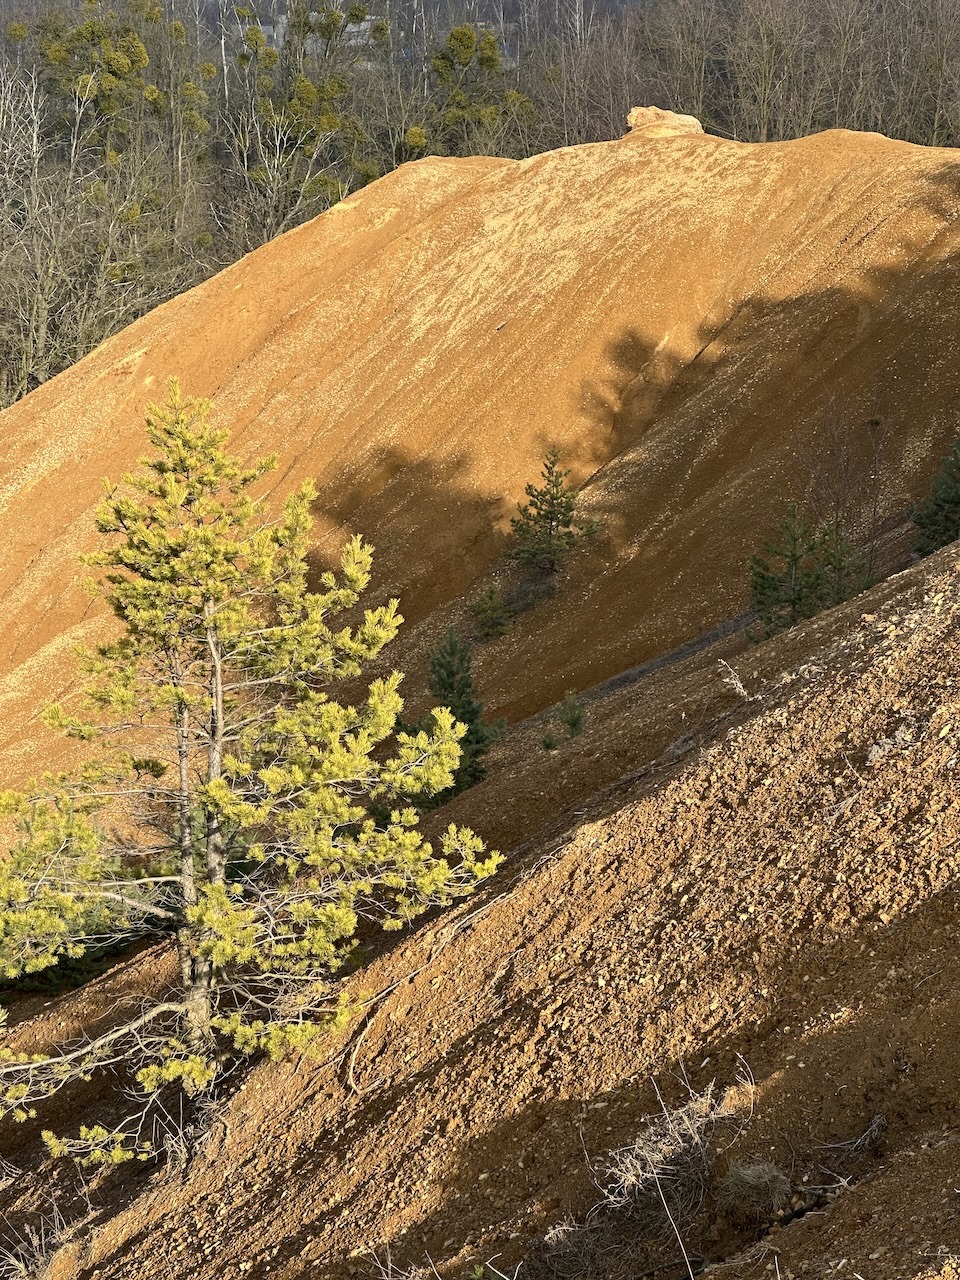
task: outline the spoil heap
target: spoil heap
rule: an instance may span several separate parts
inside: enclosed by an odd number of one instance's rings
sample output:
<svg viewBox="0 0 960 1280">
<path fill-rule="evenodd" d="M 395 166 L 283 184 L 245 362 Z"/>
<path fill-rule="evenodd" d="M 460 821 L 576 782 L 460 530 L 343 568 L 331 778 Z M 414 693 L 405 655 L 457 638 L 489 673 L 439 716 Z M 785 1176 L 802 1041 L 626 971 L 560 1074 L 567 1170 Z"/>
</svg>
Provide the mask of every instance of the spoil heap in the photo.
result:
<svg viewBox="0 0 960 1280">
<path fill-rule="evenodd" d="M 242 451 L 280 454 L 271 483 L 284 491 L 308 475 L 318 481 L 322 550 L 329 558 L 353 529 L 377 545 L 380 591 L 400 594 L 404 614 L 435 634 L 438 611 L 480 588 L 501 547 L 511 514 L 552 440 L 586 488 L 584 504 L 603 527 L 560 595 L 540 606 L 479 661 L 486 700 L 512 718 L 665 651 L 742 610 L 745 560 L 797 490 L 798 451 L 814 457 L 825 430 L 854 433 L 873 417 L 889 428 L 884 501 L 893 519 L 923 490 L 953 431 L 960 379 L 954 341 L 960 314 L 960 232 L 953 216 L 960 175 L 955 153 L 838 131 L 784 144 L 748 145 L 716 139 L 656 115 L 616 142 L 562 150 L 525 161 L 431 159 L 408 165 L 146 317 L 0 417 L 0 707 L 3 774 L 30 772 L 52 747 L 26 725 L 38 704 L 71 680 L 70 646 L 97 627 L 75 557 L 93 539 L 91 515 L 104 475 L 117 478 L 143 451 L 142 408 L 176 372 L 189 393 L 209 395 Z"/>
<path fill-rule="evenodd" d="M 467 819 L 514 854 L 487 893 L 373 959 L 355 983 L 379 997 L 322 1062 L 256 1066 L 179 1180 L 124 1166 L 100 1176 L 86 1229 L 53 1263 L 55 1280 L 200 1280 L 247 1275 L 297 1279 L 366 1275 L 373 1250 L 405 1269 L 432 1257 L 452 1274 L 495 1254 L 507 1269 L 551 1226 L 589 1210 L 607 1153 L 635 1140 L 661 1089 L 668 1104 L 714 1080 L 741 1115 L 684 1236 L 687 1249 L 741 1280 L 781 1273 L 887 1280 L 952 1274 L 943 1254 L 960 1251 L 956 1198 L 958 962 L 955 885 L 960 869 L 960 575 L 951 549 L 740 659 L 735 640 L 593 698 L 583 735 L 545 753 L 542 716 L 514 726 L 497 746 L 488 779 L 435 817 Z M 478 678 L 487 701 L 517 717 L 661 653 L 742 609 L 744 559 L 781 512 L 797 463 L 830 428 L 879 416 L 890 427 L 886 502 L 893 522 L 925 484 L 953 429 L 960 374 L 953 352 L 960 297 L 952 207 L 960 174 L 954 155 L 841 132 L 765 147 L 728 143 L 653 116 L 622 141 L 515 161 L 430 161 L 406 167 L 143 320 L 2 416 L 3 781 L 50 759 L 52 738 L 31 719 L 38 705 L 73 679 L 70 645 L 104 625 L 79 589 L 75 553 L 88 545 L 100 475 L 118 475 L 141 452 L 141 405 L 176 371 L 190 391 L 209 394 L 249 454 L 279 451 L 278 489 L 317 477 L 322 555 L 356 528 L 378 545 L 381 590 L 400 593 L 420 647 L 489 578 L 512 507 L 552 439 L 574 466 L 602 531 L 557 593 L 481 653 Z M 139 958 L 15 1027 L 6 1043 L 25 1049 L 108 1019 L 164 977 L 163 951 Z M 784 1169 L 797 1218 L 762 1237 L 722 1215 L 713 1181 L 732 1160 L 764 1158 Z M 2 1191 L 5 1214 L 42 1215 L 51 1185 L 69 1201 L 71 1173 L 35 1169 Z M 93 1120 L 111 1101 L 79 1093 L 58 1099 L 35 1127 Z M 5 1155 L 24 1160 L 35 1125 L 4 1133 Z M 740 692 L 717 673 L 721 654 L 739 667 Z M 631 1275 L 647 1265 L 627 1249 L 616 1260 Z M 541 1247 L 538 1265 L 573 1272 Z"/>
</svg>

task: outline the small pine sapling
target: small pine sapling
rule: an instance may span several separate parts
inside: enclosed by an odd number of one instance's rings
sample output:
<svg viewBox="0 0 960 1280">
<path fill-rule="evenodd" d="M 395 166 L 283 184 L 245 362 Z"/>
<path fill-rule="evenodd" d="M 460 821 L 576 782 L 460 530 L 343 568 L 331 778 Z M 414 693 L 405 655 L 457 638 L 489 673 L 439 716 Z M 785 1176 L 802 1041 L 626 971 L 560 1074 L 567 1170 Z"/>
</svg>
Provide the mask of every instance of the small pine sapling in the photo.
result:
<svg viewBox="0 0 960 1280">
<path fill-rule="evenodd" d="M 840 528 L 832 524 L 816 530 L 808 516 L 791 503 L 774 536 L 762 543 L 762 552 L 750 560 L 750 607 L 763 624 L 761 638 L 768 638 L 858 594 L 871 583 L 867 563 Z"/>
<path fill-rule="evenodd" d="M 753 556 L 750 562 L 750 610 L 757 614 L 763 625 L 763 637 L 769 637 L 815 614 L 819 608 L 823 587 L 822 577 L 814 557 L 817 537 L 808 520 L 799 510 L 795 502 L 791 504 L 772 538 L 764 540 L 759 554 Z"/>
<path fill-rule="evenodd" d="M 497 585 L 491 585 L 469 605 L 469 610 L 475 621 L 477 637 L 483 639 L 492 639 L 504 634 L 513 615 L 513 611 L 505 599 L 502 591 Z"/>
<path fill-rule="evenodd" d="M 833 526 L 822 529 L 818 536 L 814 550 L 814 556 L 819 570 L 820 590 L 820 608 L 830 608 L 859 594 L 871 584 L 870 572 L 866 560 L 842 531 Z"/>
<path fill-rule="evenodd" d="M 520 505 L 518 516 L 510 520 L 516 544 L 505 552 L 506 556 L 545 576 L 557 574 L 569 558 L 579 540 L 594 535 L 599 527 L 595 521 L 578 519 L 576 512 L 579 490 L 567 483 L 570 471 L 561 468 L 559 450 L 555 445 L 549 451 L 543 464 L 541 487 L 529 482 L 524 488 L 529 502 Z"/>
<path fill-rule="evenodd" d="M 926 556 L 960 537 L 960 440 L 958 440 L 947 455 L 932 483 L 930 494 L 926 501 L 911 513 L 911 519 L 920 531 L 914 548 L 922 556 Z"/>
<path fill-rule="evenodd" d="M 558 719 L 566 728 L 571 738 L 578 736 L 582 732 L 585 721 L 585 706 L 573 691 L 568 691 L 558 709 Z"/>
<path fill-rule="evenodd" d="M 437 800 L 446 799 L 480 781 L 485 775 L 484 757 L 502 730 L 502 725 L 483 723 L 483 704 L 478 701 L 472 673 L 472 654 L 470 644 L 451 628 L 431 652 L 428 687 L 431 694 L 466 730 L 459 743 L 461 755 L 452 787 L 438 794 Z"/>
</svg>

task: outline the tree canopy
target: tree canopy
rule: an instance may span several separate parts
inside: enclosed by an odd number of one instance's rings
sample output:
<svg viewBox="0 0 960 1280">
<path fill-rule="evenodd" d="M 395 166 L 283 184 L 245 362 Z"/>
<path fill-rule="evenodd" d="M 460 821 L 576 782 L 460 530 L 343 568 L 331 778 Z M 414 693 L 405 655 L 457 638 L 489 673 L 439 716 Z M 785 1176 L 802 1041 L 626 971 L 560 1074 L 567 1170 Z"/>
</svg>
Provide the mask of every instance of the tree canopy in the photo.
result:
<svg viewBox="0 0 960 1280">
<path fill-rule="evenodd" d="M 89 762 L 77 772 L 49 777 L 26 794 L 6 793 L 2 808 L 17 823 L 17 836 L 0 866 L 0 971 L 9 978 L 46 967 L 108 939 L 170 931 L 177 947 L 179 982 L 128 1020 L 92 1040 L 26 1061 L 0 1055 L 0 1105 L 23 1119 L 45 1095 L 100 1066 L 118 1063 L 136 1078 L 143 1104 L 119 1130 L 86 1130 L 66 1140 L 48 1135 L 52 1150 L 115 1161 L 148 1152 L 152 1101 L 166 1089 L 209 1091 L 236 1056 L 262 1051 L 274 1057 L 307 1046 L 344 1015 L 337 975 L 364 930 L 398 928 L 432 906 L 469 893 L 499 862 L 470 830 L 449 826 L 436 849 L 419 832 L 415 801 L 452 785 L 466 728 L 445 707 L 433 711 L 430 731 L 398 731 L 401 675 L 395 672 L 358 686 L 364 667 L 394 638 L 402 621 L 396 599 L 364 610 L 358 604 L 370 580 L 372 550 L 356 537 L 345 546 L 338 572 L 313 570 L 310 560 L 312 485 L 303 485 L 272 519 L 251 492 L 273 461 L 243 467 L 225 448 L 227 433 L 208 424 L 208 403 L 184 398 L 174 381 L 167 404 L 148 408 L 147 433 L 154 452 L 119 487 L 110 487 L 96 517 L 105 547 L 89 558 L 117 620 L 116 636 L 82 658 L 87 677 L 82 707 L 51 707 L 47 720 L 88 745 Z M 346 681 L 363 696 L 338 702 L 329 690 Z"/>
</svg>

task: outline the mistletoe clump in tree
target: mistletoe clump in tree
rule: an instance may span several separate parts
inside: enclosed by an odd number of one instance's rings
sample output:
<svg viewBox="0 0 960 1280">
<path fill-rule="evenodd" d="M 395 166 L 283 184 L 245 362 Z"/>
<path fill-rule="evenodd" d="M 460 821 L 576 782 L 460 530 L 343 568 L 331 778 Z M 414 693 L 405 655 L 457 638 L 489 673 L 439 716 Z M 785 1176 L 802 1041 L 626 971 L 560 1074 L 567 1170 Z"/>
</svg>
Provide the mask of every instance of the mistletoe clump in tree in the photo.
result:
<svg viewBox="0 0 960 1280">
<path fill-rule="evenodd" d="M 580 539 L 595 534 L 598 527 L 595 521 L 580 520 L 575 513 L 580 492 L 567 482 L 571 471 L 560 468 L 560 451 L 555 445 L 549 451 L 543 463 L 541 487 L 530 483 L 524 487 L 528 502 L 520 506 L 518 516 L 510 521 L 516 542 L 505 554 L 544 576 L 556 575 L 566 562 Z"/>
<path fill-rule="evenodd" d="M 88 561 L 105 571 L 102 588 L 119 622 L 119 636 L 87 656 L 87 716 L 52 709 L 48 719 L 79 739 L 109 748 L 76 775 L 50 777 L 36 794 L 3 797 L 20 833 L 0 863 L 0 971 L 8 978 L 47 967 L 109 939 L 167 930 L 175 934 L 179 981 L 127 1020 L 89 1041 L 29 1059 L 0 1053 L 0 1110 L 25 1119 L 43 1097 L 99 1068 L 117 1064 L 134 1077 L 143 1097 L 128 1121 L 110 1131 L 99 1125 L 66 1139 L 46 1135 L 51 1151 L 99 1162 L 149 1155 L 168 1091 L 202 1094 L 241 1056 L 263 1051 L 274 1058 L 308 1045 L 346 1015 L 336 978 L 362 923 L 393 929 L 472 890 L 499 862 L 468 829 L 449 827 L 436 851 L 419 834 L 414 803 L 452 785 L 465 729 L 446 708 L 434 711 L 429 732 L 398 731 L 400 674 L 375 679 L 357 706 L 337 702 L 328 690 L 339 681 L 356 679 L 402 624 L 395 600 L 346 620 L 370 580 L 371 550 L 356 537 L 344 548 L 339 574 L 324 572 L 314 590 L 308 574 L 311 485 L 299 489 L 271 522 L 248 492 L 273 461 L 245 469 L 224 449 L 227 433 L 207 425 L 207 403 L 183 399 L 174 381 L 167 405 L 148 409 L 148 435 L 155 452 L 119 489 L 110 489 L 96 519 L 108 545 Z"/>
</svg>

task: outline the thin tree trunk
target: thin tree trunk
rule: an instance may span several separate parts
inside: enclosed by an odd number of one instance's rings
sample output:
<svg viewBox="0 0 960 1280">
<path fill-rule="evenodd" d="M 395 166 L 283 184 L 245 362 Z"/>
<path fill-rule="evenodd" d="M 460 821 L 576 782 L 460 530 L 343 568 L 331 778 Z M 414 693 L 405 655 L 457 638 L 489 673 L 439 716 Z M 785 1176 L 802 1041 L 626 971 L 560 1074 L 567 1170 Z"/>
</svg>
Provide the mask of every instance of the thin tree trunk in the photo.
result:
<svg viewBox="0 0 960 1280">
<path fill-rule="evenodd" d="M 222 649 L 213 614 L 213 606 L 208 602 L 204 609 L 207 622 L 206 638 L 210 656 L 209 671 L 209 717 L 207 759 L 207 784 L 211 783 L 221 778 L 223 765 L 224 710 Z M 218 816 L 209 810 L 207 815 L 206 852 L 208 878 L 211 884 L 222 884 L 225 877 L 225 853 L 223 835 Z"/>
<path fill-rule="evenodd" d="M 211 1037 L 212 993 L 212 967 L 210 961 L 199 954 L 199 935 L 194 927 L 183 921 L 177 932 L 177 945 L 187 1020 L 187 1038 L 192 1048 L 199 1049 L 208 1045 Z M 178 711 L 176 726 L 178 766 L 178 787 L 180 875 L 185 910 L 196 905 L 199 899 L 194 862 L 190 776 L 190 711 L 185 705 Z"/>
</svg>

